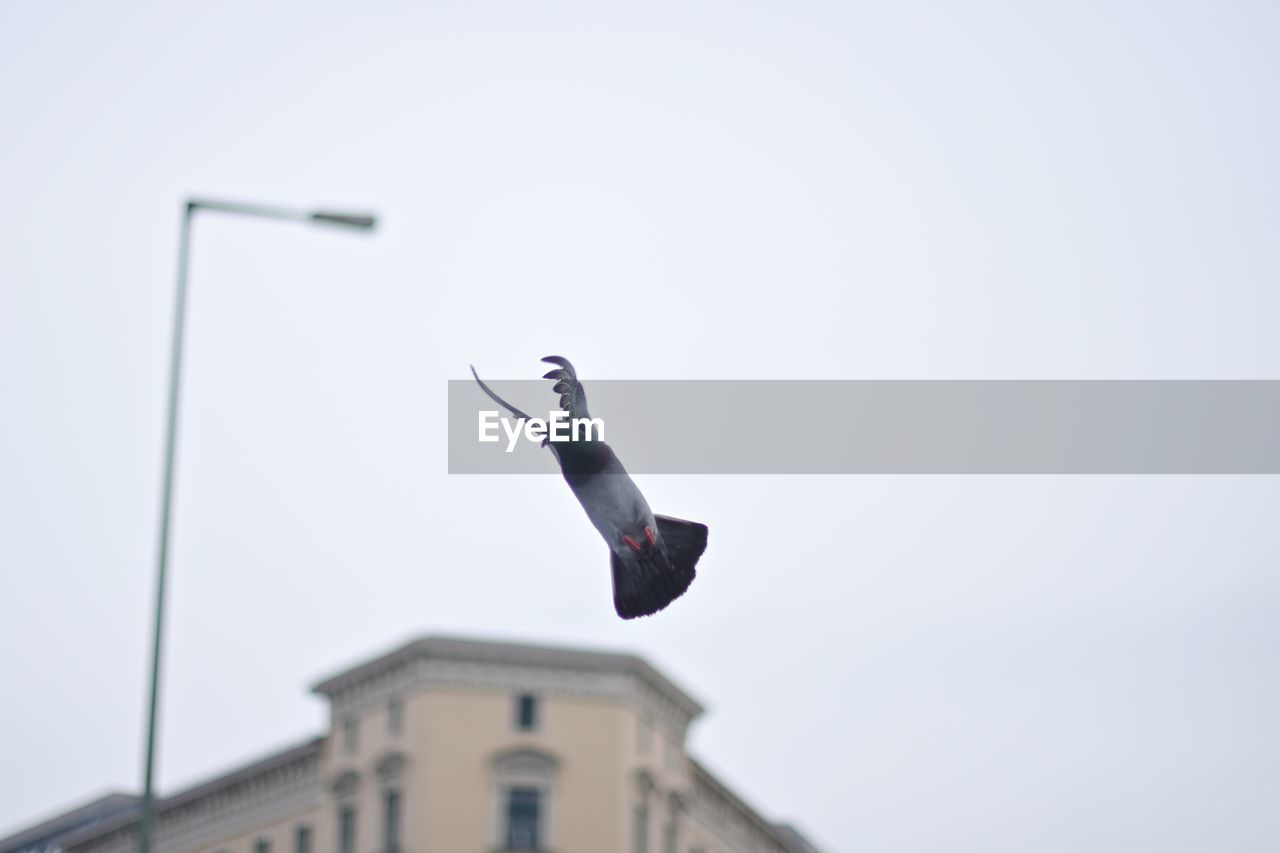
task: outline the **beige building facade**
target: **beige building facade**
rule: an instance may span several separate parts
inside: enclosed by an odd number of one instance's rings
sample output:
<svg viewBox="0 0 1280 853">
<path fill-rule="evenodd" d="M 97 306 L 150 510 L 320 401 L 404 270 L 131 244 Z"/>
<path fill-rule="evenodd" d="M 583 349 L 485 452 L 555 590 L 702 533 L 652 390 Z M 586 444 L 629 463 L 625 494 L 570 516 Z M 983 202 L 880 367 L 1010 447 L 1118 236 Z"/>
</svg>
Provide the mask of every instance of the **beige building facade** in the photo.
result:
<svg viewBox="0 0 1280 853">
<path fill-rule="evenodd" d="M 322 681 L 313 688 L 330 704 L 329 732 L 162 800 L 155 823 L 157 853 L 680 853 L 817 853 L 794 829 L 765 820 L 686 753 L 687 727 L 703 710 L 696 701 L 646 662 L 633 655 L 447 638 L 422 638 Z M 57 849 L 70 853 L 132 853 L 136 846 L 136 810 L 64 837 L 47 847 L 0 842 L 0 853 Z"/>
</svg>

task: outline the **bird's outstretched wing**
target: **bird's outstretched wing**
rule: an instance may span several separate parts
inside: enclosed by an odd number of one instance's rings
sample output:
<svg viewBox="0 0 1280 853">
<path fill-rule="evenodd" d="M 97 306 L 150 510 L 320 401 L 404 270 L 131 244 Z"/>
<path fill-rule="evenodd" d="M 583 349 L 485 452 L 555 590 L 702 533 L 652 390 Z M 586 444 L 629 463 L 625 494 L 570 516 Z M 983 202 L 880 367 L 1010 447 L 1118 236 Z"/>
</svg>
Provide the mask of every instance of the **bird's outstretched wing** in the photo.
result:
<svg viewBox="0 0 1280 853">
<path fill-rule="evenodd" d="M 530 416 L 501 398 L 479 377 L 474 367 L 469 365 L 473 376 L 484 392 L 488 396 L 497 403 L 512 413 L 516 417 L 526 420 L 531 420 Z"/>
<path fill-rule="evenodd" d="M 554 364 L 558 367 L 546 373 L 543 378 L 557 381 L 552 390 L 560 395 L 560 407 L 568 413 L 572 419 L 589 419 L 585 390 L 577 378 L 575 370 L 567 359 L 559 356 L 549 356 L 542 359 L 543 362 Z"/>
</svg>

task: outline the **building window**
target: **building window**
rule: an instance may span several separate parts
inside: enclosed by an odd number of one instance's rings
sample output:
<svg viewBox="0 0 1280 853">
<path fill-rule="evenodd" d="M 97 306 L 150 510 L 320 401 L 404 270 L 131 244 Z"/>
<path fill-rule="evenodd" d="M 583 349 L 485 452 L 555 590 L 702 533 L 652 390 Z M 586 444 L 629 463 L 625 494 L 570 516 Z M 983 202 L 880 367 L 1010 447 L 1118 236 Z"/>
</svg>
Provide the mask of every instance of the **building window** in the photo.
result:
<svg viewBox="0 0 1280 853">
<path fill-rule="evenodd" d="M 312 853 L 312 834 L 311 827 L 306 824 L 300 824 L 297 828 L 296 834 L 295 853 Z"/>
<path fill-rule="evenodd" d="M 399 792 L 394 790 L 387 790 L 384 796 L 384 823 L 383 827 L 384 839 L 384 853 L 395 853 L 400 849 L 401 800 Z"/>
<path fill-rule="evenodd" d="M 648 853 L 649 810 L 647 798 L 636 805 L 634 816 L 633 839 L 633 853 Z"/>
<path fill-rule="evenodd" d="M 537 788 L 527 787 L 511 787 L 507 793 L 506 816 L 506 846 L 508 850 L 531 851 L 540 849 L 541 792 Z"/>
<path fill-rule="evenodd" d="M 517 696 L 516 707 L 516 720 L 517 728 L 524 731 L 534 730 L 537 726 L 537 714 L 538 708 L 537 697 L 531 694 L 524 693 Z"/>
<path fill-rule="evenodd" d="M 354 754 L 358 748 L 358 720 L 355 718 L 349 718 L 343 722 L 343 745 L 344 751 L 348 754 Z"/>
<path fill-rule="evenodd" d="M 254 849 L 255 853 L 270 853 L 271 845 L 269 840 L 260 838 L 255 842 Z"/>
<path fill-rule="evenodd" d="M 497 754 L 493 760 L 494 791 L 493 812 L 493 846 L 503 850 L 541 850 L 554 845 L 552 812 L 556 778 L 559 762 L 554 755 L 523 746 Z"/>
<path fill-rule="evenodd" d="M 357 814 L 354 806 L 347 805 L 341 807 L 339 814 L 338 836 L 339 842 L 338 853 L 355 853 L 356 835 L 356 824 Z"/>
<path fill-rule="evenodd" d="M 403 705 L 402 701 L 398 696 L 390 700 L 388 704 L 388 731 L 393 736 L 397 736 L 401 734 L 403 729 Z"/>
<path fill-rule="evenodd" d="M 665 828 L 664 845 L 664 853 L 678 853 L 678 824 L 675 814 L 671 815 Z"/>
</svg>

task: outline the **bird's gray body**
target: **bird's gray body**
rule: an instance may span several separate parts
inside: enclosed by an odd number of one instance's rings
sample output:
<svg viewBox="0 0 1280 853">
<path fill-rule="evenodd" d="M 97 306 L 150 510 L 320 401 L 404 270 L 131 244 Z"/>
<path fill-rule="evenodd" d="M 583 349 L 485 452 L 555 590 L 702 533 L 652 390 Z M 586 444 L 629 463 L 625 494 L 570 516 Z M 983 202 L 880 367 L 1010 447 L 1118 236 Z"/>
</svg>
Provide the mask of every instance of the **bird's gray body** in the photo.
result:
<svg viewBox="0 0 1280 853">
<path fill-rule="evenodd" d="M 607 445 L 599 444 L 608 456 L 603 468 L 587 476 L 573 476 L 566 472 L 566 479 L 572 491 L 582 506 L 592 524 L 613 551 L 623 557 L 629 556 L 630 550 L 623 539 L 624 535 L 641 536 L 645 528 L 656 530 L 657 526 L 654 515 L 640 490 L 617 457 Z"/>
</svg>

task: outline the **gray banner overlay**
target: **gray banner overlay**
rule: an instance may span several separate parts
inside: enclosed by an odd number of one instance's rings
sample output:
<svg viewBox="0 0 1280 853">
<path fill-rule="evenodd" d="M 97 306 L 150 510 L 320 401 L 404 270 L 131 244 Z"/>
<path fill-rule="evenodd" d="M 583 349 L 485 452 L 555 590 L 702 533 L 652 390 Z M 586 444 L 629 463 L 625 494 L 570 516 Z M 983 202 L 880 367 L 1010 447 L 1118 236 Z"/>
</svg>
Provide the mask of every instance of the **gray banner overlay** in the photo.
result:
<svg viewBox="0 0 1280 853">
<path fill-rule="evenodd" d="M 632 474 L 913 474 L 1280 474 L 1280 381 L 946 381 L 584 380 L 591 415 L 605 422 L 605 439 Z M 479 442 L 479 412 L 499 410 L 472 380 L 449 381 L 449 473 L 454 474 L 552 474 L 559 471 L 551 452 L 521 437 L 511 453 L 507 433 L 497 425 L 498 442 Z M 497 393 L 533 417 L 547 419 L 559 404 L 548 380 L 489 381 Z M 512 429 L 516 419 L 502 411 Z"/>
</svg>

